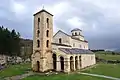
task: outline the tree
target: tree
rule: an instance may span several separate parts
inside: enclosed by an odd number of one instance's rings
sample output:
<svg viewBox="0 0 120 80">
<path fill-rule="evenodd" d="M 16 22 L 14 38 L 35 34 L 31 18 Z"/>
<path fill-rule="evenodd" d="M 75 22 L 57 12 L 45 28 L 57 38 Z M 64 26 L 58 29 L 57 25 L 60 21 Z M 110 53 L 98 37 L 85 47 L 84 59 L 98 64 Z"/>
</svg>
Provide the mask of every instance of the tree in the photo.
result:
<svg viewBox="0 0 120 80">
<path fill-rule="evenodd" d="M 5 29 L 2 25 L 2 28 L 0 25 L 0 54 L 10 55 L 14 55 L 19 56 L 20 54 L 20 33 L 15 31 L 14 29 L 11 31 L 6 28 Z"/>
</svg>

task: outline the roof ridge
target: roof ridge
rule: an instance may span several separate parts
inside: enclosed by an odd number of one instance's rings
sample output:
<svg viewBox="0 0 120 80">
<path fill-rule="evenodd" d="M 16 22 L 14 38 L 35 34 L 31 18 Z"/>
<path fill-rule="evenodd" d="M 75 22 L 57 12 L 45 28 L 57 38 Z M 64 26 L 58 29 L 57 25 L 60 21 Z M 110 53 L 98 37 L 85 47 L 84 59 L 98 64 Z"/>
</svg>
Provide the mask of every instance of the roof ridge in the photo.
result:
<svg viewBox="0 0 120 80">
<path fill-rule="evenodd" d="M 59 32 L 61 32 L 70 37 L 72 36 L 68 34 L 61 30 L 59 30 L 53 37 Z"/>
<path fill-rule="evenodd" d="M 51 15 L 52 16 L 54 15 L 44 9 L 43 9 L 39 11 L 32 15 L 34 16 L 38 14 L 38 13 L 45 12 Z"/>
</svg>

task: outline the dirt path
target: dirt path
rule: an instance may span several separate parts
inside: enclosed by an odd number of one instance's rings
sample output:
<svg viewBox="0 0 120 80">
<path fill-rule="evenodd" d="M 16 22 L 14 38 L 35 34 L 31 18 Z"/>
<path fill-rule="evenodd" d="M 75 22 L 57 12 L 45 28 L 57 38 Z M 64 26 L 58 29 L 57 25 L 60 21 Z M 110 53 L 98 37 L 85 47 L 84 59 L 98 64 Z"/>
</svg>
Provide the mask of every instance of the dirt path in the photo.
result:
<svg viewBox="0 0 120 80">
<path fill-rule="evenodd" d="M 106 78 L 112 80 L 120 80 L 120 78 L 117 78 L 108 76 L 95 74 L 85 73 L 79 73 L 85 75 L 86 75 L 99 77 Z"/>
<path fill-rule="evenodd" d="M 24 78 L 35 74 L 32 72 L 28 72 L 30 73 L 27 73 L 20 75 L 9 77 L 3 79 L 5 80 L 20 80 Z M 112 76 L 107 76 L 103 75 L 95 74 L 86 73 L 78 72 L 80 74 L 92 76 L 105 78 L 112 80 L 120 80 L 120 78 L 110 77 Z"/>
<path fill-rule="evenodd" d="M 20 75 L 9 77 L 3 79 L 7 80 L 20 80 L 28 76 L 33 75 L 33 72 L 28 72 L 30 73 L 27 73 Z"/>
</svg>

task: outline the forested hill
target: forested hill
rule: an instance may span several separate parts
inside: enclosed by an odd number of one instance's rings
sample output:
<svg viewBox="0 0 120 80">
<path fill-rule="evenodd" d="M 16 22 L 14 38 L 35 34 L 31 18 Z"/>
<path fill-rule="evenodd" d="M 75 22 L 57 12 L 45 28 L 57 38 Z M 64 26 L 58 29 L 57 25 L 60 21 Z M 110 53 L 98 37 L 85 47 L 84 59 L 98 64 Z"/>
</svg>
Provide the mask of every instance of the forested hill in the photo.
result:
<svg viewBox="0 0 120 80">
<path fill-rule="evenodd" d="M 5 28 L 2 26 L 0 26 L 0 54 L 11 55 L 19 55 L 20 53 L 20 35 L 18 31 L 17 33 L 14 29 L 12 30 L 11 31 L 6 28 Z"/>
</svg>

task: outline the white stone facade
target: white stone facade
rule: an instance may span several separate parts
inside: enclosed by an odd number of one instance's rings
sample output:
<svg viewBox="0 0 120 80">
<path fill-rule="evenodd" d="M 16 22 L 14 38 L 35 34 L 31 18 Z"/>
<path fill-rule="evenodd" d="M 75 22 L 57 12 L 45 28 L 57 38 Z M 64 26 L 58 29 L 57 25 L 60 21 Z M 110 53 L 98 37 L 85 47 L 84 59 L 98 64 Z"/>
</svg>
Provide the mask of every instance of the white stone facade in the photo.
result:
<svg viewBox="0 0 120 80">
<path fill-rule="evenodd" d="M 31 57 L 32 61 L 32 67 L 33 71 L 44 72 L 50 70 L 61 71 L 65 72 L 69 72 L 77 70 L 83 68 L 93 65 L 96 63 L 95 58 L 95 54 L 92 52 L 87 49 L 89 49 L 88 45 L 88 41 L 85 40 L 83 35 L 82 34 L 82 30 L 78 29 L 74 29 L 71 31 L 71 35 L 69 35 L 64 32 L 60 30 L 53 36 L 53 15 L 48 12 L 44 9 L 38 12 L 39 13 L 34 14 L 34 29 L 33 46 L 33 53 Z"/>
<path fill-rule="evenodd" d="M 54 37 L 53 37 L 53 43 L 58 43 L 59 44 L 59 39 L 61 39 L 62 44 L 66 44 L 66 45 L 69 45 L 72 46 L 72 48 L 79 48 L 79 49 L 88 49 L 88 42 L 84 40 L 84 37 L 82 37 L 82 40 L 81 37 L 78 36 L 72 36 L 72 35 L 69 35 L 60 30 L 54 35 Z M 78 40 L 80 38 L 80 40 Z M 78 37 L 79 37 L 79 38 Z"/>
</svg>

